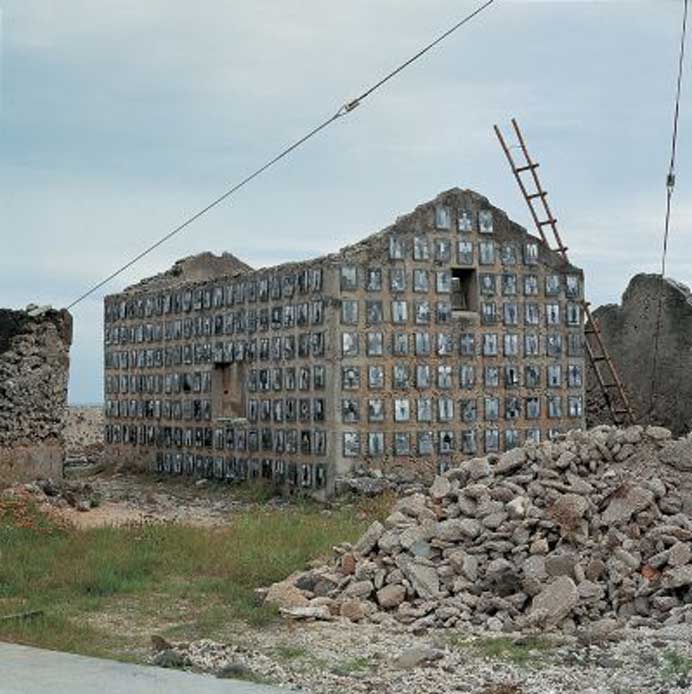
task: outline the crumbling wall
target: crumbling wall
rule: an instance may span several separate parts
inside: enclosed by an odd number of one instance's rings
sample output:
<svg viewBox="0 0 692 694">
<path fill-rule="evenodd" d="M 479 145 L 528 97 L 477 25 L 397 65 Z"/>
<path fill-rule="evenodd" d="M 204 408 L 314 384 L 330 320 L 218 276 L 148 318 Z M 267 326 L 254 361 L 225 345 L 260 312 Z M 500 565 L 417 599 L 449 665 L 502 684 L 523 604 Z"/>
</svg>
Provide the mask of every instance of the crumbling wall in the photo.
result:
<svg viewBox="0 0 692 694">
<path fill-rule="evenodd" d="M 38 477 L 61 477 L 64 454 L 63 428 L 66 406 L 69 365 L 69 350 L 72 339 L 72 319 L 68 311 L 31 308 L 25 312 L 0 308 L 0 484 Z"/>
<path fill-rule="evenodd" d="M 604 340 L 628 393 L 637 421 L 665 426 L 678 436 L 690 431 L 692 422 L 692 304 L 692 294 L 687 286 L 670 279 L 661 280 L 660 275 L 639 274 L 632 278 L 623 296 L 621 305 L 607 305 L 595 310 Z M 590 366 L 587 370 L 587 424 L 591 426 L 613 422 Z M 652 382 L 653 350 L 659 295 L 662 295 L 662 304 L 657 373 L 657 396 L 652 408 Z"/>
</svg>

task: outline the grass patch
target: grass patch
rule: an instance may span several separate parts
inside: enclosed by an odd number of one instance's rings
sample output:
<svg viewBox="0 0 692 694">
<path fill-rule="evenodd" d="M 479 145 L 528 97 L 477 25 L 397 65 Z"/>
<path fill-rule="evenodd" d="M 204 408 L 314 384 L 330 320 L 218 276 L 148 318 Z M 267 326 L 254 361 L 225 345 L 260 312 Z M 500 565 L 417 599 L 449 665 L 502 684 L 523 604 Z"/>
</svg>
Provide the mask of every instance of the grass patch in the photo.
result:
<svg viewBox="0 0 692 694">
<path fill-rule="evenodd" d="M 338 663 L 331 668 L 331 672 L 341 676 L 364 675 L 370 672 L 373 665 L 371 658 L 362 656 L 364 657 L 357 657 Z"/>
<path fill-rule="evenodd" d="M 489 659 L 497 659 L 506 661 L 521 667 L 538 667 L 543 666 L 546 652 L 552 649 L 552 645 L 547 641 L 538 637 L 528 637 L 520 639 L 513 639 L 505 637 L 471 639 L 458 635 L 452 635 L 449 642 L 453 647 L 465 650 L 472 650 L 477 656 Z"/>
<path fill-rule="evenodd" d="M 309 560 L 328 554 L 335 543 L 355 540 L 375 517 L 372 508 L 354 507 L 327 511 L 310 503 L 278 510 L 257 509 L 237 514 L 226 528 L 209 528 L 161 523 L 82 529 L 63 526 L 40 513 L 33 505 L 23 502 L 0 508 L 0 616 L 21 610 L 44 610 L 46 617 L 24 623 L 0 622 L 0 639 L 93 655 L 126 655 L 137 639 L 129 638 L 127 624 L 98 626 L 100 613 L 107 615 L 114 605 L 127 605 L 125 620 L 141 621 L 147 636 L 140 639 L 143 644 L 157 629 L 152 623 L 166 611 L 174 625 L 161 630 L 168 636 L 205 637 L 213 638 L 231 622 L 240 620 L 260 627 L 276 620 L 277 611 L 257 604 L 253 590 L 276 581 L 305 566 Z M 176 615 L 176 606 L 184 604 L 190 609 Z"/>
<path fill-rule="evenodd" d="M 663 665 L 661 673 L 662 679 L 668 682 L 683 682 L 682 686 L 686 686 L 692 676 L 692 658 L 681 654 L 671 648 L 663 653 Z"/>
<path fill-rule="evenodd" d="M 280 643 L 274 649 L 274 653 L 279 657 L 285 660 L 292 660 L 306 657 L 308 653 L 307 649 L 303 647 L 285 643 Z"/>
</svg>

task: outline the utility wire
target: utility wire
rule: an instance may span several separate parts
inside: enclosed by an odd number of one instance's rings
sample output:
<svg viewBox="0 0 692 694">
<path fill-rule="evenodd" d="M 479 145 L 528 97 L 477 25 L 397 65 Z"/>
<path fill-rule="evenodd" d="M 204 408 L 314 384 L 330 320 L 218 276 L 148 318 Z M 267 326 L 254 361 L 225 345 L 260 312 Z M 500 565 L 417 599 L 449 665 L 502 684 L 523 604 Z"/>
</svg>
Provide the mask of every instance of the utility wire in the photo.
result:
<svg viewBox="0 0 692 694">
<path fill-rule="evenodd" d="M 657 306 L 652 367 L 650 413 L 653 413 L 657 395 L 659 346 L 661 329 L 663 296 L 665 288 L 665 279 L 666 263 L 670 230 L 672 202 L 676 179 L 676 161 L 679 126 L 680 105 L 684 67 L 685 49 L 688 15 L 688 0 L 685 0 L 682 23 L 675 102 L 670 163 L 666 182 L 667 190 L 667 196 L 661 266 L 660 285 Z"/>
<path fill-rule="evenodd" d="M 187 227 L 249 183 L 254 179 L 337 120 L 348 114 L 360 105 L 366 98 L 465 24 L 470 21 L 495 2 L 495 0 L 489 0 L 465 17 L 391 72 L 370 87 L 359 96 L 343 105 L 336 113 L 327 119 L 282 151 L 272 159 L 236 184 L 205 207 L 194 214 L 157 241 L 146 248 L 141 252 L 88 290 L 66 307 L 70 309 L 82 301 Z"/>
</svg>

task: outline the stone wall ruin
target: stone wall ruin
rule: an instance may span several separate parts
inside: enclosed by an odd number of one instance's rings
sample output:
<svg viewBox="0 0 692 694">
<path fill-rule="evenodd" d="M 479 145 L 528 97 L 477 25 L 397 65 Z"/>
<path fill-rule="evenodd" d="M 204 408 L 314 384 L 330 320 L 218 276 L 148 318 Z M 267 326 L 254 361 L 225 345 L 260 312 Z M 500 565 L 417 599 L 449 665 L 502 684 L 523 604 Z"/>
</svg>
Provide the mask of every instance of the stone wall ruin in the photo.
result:
<svg viewBox="0 0 692 694">
<path fill-rule="evenodd" d="M 599 307 L 594 314 L 599 323 L 603 339 L 629 395 L 636 421 L 666 426 L 678 437 L 690 431 L 692 418 L 692 295 L 688 286 L 667 278 L 662 282 L 659 274 L 638 274 L 631 279 L 619 305 L 612 304 Z M 587 370 L 587 423 L 589 427 L 604 423 L 612 424 L 612 419 L 590 366 Z M 652 409 L 651 400 L 653 346 L 656 329 L 658 304 L 660 292 L 663 291 L 657 375 L 657 396 Z"/>
<path fill-rule="evenodd" d="M 61 477 L 64 456 L 63 426 L 66 408 L 69 367 L 69 350 L 72 339 L 72 318 L 68 312 L 44 308 L 30 307 L 25 311 L 0 309 L 0 485 L 42 477 Z"/>
</svg>

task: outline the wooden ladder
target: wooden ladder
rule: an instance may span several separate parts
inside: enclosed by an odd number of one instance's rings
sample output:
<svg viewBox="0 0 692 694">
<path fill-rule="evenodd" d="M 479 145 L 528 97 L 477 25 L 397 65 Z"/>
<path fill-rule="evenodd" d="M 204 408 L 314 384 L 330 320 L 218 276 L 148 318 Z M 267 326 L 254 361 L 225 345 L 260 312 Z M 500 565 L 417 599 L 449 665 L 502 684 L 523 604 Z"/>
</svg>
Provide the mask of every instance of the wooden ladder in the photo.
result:
<svg viewBox="0 0 692 694">
<path fill-rule="evenodd" d="M 549 249 L 556 251 L 561 255 L 565 263 L 569 263 L 567 248 L 563 243 L 557 227 L 557 219 L 553 214 L 548 204 L 547 193 L 543 188 L 537 172 L 540 164 L 532 160 L 517 122 L 513 117 L 511 122 L 524 160 L 517 165 L 507 144 L 498 126 L 493 127 L 523 196 L 528 206 L 532 218 L 541 239 Z M 620 424 L 634 424 L 635 418 L 627 394 L 613 362 L 603 341 L 598 322 L 592 315 L 589 303 L 582 297 L 580 303 L 586 317 L 586 325 L 584 331 L 585 350 L 592 365 L 595 376 L 615 423 Z M 546 227 L 551 230 L 556 246 L 552 248 L 545 232 Z M 525 174 L 531 174 L 527 185 Z"/>
</svg>

